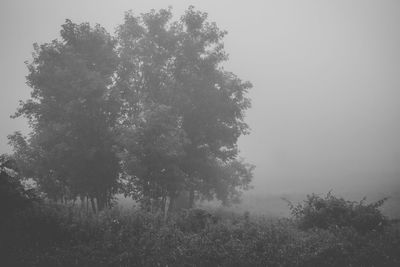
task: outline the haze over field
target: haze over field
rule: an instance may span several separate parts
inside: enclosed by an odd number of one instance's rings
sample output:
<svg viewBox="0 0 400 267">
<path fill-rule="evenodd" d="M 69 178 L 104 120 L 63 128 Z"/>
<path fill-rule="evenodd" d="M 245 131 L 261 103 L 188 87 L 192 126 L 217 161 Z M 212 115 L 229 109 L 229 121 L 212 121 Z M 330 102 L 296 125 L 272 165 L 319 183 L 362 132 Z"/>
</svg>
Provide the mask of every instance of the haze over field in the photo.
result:
<svg viewBox="0 0 400 267">
<path fill-rule="evenodd" d="M 2 37 L 0 72 L 3 83 L 0 92 L 0 153 L 10 152 L 6 136 L 17 130 L 29 131 L 26 122 L 21 119 L 13 120 L 8 117 L 15 112 L 19 101 L 29 98 L 30 89 L 25 85 L 26 68 L 23 61 L 31 61 L 32 43 L 43 43 L 59 37 L 60 26 L 68 18 L 77 23 L 86 22 L 102 24 L 112 34 L 116 26 L 122 22 L 124 12 L 131 9 L 137 14 L 171 5 L 175 14 L 181 15 L 189 5 L 193 5 L 199 10 L 208 12 L 210 21 L 215 21 L 220 28 L 228 31 L 225 41 L 225 49 L 231 55 L 224 68 L 233 72 L 243 79 L 251 81 L 254 87 L 249 94 L 253 105 L 247 114 L 247 121 L 252 129 L 251 134 L 241 138 L 239 145 L 243 157 L 256 166 L 253 188 L 248 194 L 265 194 L 326 192 L 331 189 L 342 194 L 349 193 L 398 196 L 400 188 L 400 20 L 400 1 L 245 1 L 116 1 L 15 1 L 8 0 L 0 2 L 0 32 Z"/>
</svg>

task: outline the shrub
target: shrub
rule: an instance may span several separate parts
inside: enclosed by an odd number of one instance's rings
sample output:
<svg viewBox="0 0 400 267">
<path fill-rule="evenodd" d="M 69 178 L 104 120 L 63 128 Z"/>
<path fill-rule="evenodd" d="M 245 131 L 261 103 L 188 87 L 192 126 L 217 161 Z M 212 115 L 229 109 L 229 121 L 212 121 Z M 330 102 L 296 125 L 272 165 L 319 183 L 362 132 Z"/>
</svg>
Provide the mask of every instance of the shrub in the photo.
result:
<svg viewBox="0 0 400 267">
<path fill-rule="evenodd" d="M 326 229 L 334 227 L 352 227 L 360 233 L 366 233 L 372 231 L 381 231 L 383 227 L 389 224 L 389 220 L 383 215 L 379 209 L 385 202 L 387 198 L 382 199 L 376 202 L 369 204 L 364 204 L 365 198 L 359 202 L 348 201 L 342 198 L 337 197 L 329 193 L 323 198 L 315 194 L 307 195 L 307 198 L 302 205 L 301 203 L 295 206 L 289 202 L 289 206 L 291 210 L 292 215 L 297 222 L 300 229 L 306 230 L 312 228 L 317 228 Z"/>
</svg>

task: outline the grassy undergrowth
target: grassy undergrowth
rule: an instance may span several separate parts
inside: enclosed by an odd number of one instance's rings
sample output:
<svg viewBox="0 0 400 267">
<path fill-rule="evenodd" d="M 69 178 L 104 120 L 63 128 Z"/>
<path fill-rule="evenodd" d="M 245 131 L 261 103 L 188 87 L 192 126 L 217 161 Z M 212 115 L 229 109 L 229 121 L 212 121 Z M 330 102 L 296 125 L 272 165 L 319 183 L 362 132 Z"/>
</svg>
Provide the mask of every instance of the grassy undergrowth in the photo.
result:
<svg viewBox="0 0 400 267">
<path fill-rule="evenodd" d="M 292 219 L 270 219 L 252 216 L 247 213 L 241 214 L 225 213 L 221 211 L 209 213 L 201 210 L 191 210 L 174 214 L 165 222 L 161 214 L 153 214 L 137 210 L 124 210 L 115 208 L 96 214 L 88 214 L 79 208 L 47 203 L 39 203 L 30 208 L 1 219 L 0 248 L 3 266 L 400 266 L 400 233 L 398 225 L 387 223 L 381 224 L 379 229 L 372 228 L 367 231 L 360 231 L 351 224 L 340 225 L 333 223 L 328 227 L 319 227 L 307 224 L 304 228 L 304 219 L 301 215 L 301 206 L 297 206 Z M 310 202 L 304 202 L 302 211 L 313 208 Z M 341 204 L 351 204 L 347 203 L 329 203 L 334 206 Z M 322 211 L 314 209 L 317 213 Z"/>
</svg>

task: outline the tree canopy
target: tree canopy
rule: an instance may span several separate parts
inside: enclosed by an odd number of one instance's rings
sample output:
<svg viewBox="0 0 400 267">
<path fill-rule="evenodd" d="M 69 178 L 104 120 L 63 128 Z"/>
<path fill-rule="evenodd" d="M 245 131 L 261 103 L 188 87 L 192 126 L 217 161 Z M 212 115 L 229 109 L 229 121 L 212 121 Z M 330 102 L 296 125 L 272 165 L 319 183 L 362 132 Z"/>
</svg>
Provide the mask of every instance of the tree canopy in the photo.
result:
<svg viewBox="0 0 400 267">
<path fill-rule="evenodd" d="M 33 61 L 28 65 L 29 73 L 27 80 L 28 85 L 32 88 L 31 99 L 22 103 L 15 116 L 24 116 L 28 118 L 32 131 L 27 141 L 19 133 L 13 135 L 10 139 L 17 153 L 25 156 L 30 164 L 29 169 L 33 170 L 33 176 L 44 191 L 55 198 L 70 197 L 74 198 L 78 196 L 96 199 L 100 208 L 104 207 L 109 201 L 112 194 L 116 192 L 116 183 L 119 171 L 119 162 L 113 150 L 114 130 L 117 120 L 118 109 L 111 95 L 114 71 L 118 63 L 118 57 L 115 51 L 116 42 L 104 29 L 98 25 L 93 28 L 87 23 L 78 25 L 67 20 L 61 31 L 61 40 L 57 40 L 41 45 L 34 44 Z"/>
<path fill-rule="evenodd" d="M 139 16 L 127 11 L 123 23 L 117 29 L 115 38 L 98 25 L 92 27 L 87 23 L 77 25 L 68 20 L 62 25 L 61 39 L 42 45 L 34 45 L 33 61 L 28 65 L 29 73 L 27 80 L 32 89 L 31 99 L 22 103 L 15 116 L 27 116 L 33 133 L 27 138 L 16 132 L 10 139 L 20 163 L 25 166 L 26 174 L 35 178 L 41 188 L 54 196 L 85 197 L 96 201 L 99 208 L 106 206 L 117 189 L 145 204 L 156 203 L 165 208 L 168 201 L 172 204 L 183 193 L 188 194 L 188 202 L 191 207 L 195 199 L 218 199 L 226 203 L 238 200 L 242 190 L 248 189 L 254 167 L 239 158 L 237 143 L 239 136 L 249 133 L 249 127 L 244 121 L 245 112 L 251 105 L 246 93 L 253 86 L 248 82 L 244 82 L 232 73 L 224 70 L 222 63 L 228 59 L 222 42 L 226 32 L 207 20 L 207 14 L 190 7 L 179 20 L 173 22 L 171 9 L 153 10 Z"/>
</svg>

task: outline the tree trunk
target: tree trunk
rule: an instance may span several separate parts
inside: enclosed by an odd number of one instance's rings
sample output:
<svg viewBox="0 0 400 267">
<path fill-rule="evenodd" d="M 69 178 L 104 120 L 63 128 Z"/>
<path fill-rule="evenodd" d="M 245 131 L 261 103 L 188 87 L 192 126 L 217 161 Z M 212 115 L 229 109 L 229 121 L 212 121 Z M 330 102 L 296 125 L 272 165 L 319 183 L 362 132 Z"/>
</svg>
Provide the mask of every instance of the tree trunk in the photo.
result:
<svg viewBox="0 0 400 267">
<path fill-rule="evenodd" d="M 105 209 L 108 205 L 107 205 L 109 201 L 110 198 L 107 191 L 103 192 L 101 192 L 96 194 L 97 206 L 97 211 L 101 211 Z"/>
<path fill-rule="evenodd" d="M 168 213 L 171 206 L 172 201 L 172 197 L 169 197 L 167 196 L 164 202 L 164 222 L 166 222 L 168 217 Z"/>
<path fill-rule="evenodd" d="M 89 198 L 90 197 L 86 196 L 86 213 L 88 216 L 89 212 Z"/>
<path fill-rule="evenodd" d="M 105 205 L 104 201 L 105 203 L 103 196 L 99 195 L 101 196 L 99 196 L 95 199 L 97 199 L 97 205 L 98 211 L 100 211 L 104 210 L 105 206 Z"/>
<path fill-rule="evenodd" d="M 96 214 L 97 212 L 94 198 L 92 197 L 90 197 L 91 204 L 93 213 Z"/>
</svg>

